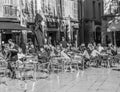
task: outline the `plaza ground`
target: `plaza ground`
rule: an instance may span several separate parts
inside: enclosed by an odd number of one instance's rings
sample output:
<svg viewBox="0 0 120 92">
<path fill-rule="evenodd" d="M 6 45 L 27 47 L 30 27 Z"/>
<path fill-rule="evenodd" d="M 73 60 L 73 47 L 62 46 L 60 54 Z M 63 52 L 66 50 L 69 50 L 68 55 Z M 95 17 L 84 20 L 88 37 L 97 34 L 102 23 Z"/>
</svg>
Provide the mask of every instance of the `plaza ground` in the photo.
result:
<svg viewBox="0 0 120 92">
<path fill-rule="evenodd" d="M 110 68 L 103 68 L 105 67 L 98 68 L 94 68 L 92 67 L 87 69 L 83 71 L 82 70 L 74 72 L 69 72 L 54 74 L 50 74 L 48 78 L 42 79 L 37 79 L 36 81 L 32 80 L 22 81 L 15 79 L 17 80 L 13 80 L 11 79 L 5 78 L 1 80 L 3 83 L 0 84 L 0 92 L 120 92 L 120 65 L 116 65 L 116 67 Z M 5 84 L 4 82 L 5 80 L 6 82 Z M 37 75 L 39 75 L 38 73 Z"/>
</svg>

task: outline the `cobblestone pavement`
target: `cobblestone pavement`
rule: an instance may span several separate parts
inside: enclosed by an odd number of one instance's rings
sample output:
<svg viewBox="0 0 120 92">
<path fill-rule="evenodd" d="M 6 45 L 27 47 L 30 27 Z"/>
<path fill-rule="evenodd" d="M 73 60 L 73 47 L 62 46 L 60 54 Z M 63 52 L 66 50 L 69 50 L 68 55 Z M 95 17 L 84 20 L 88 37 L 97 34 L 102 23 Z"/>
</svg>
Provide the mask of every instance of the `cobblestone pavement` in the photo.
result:
<svg viewBox="0 0 120 92">
<path fill-rule="evenodd" d="M 116 67 L 111 68 L 113 69 L 101 68 L 91 68 L 87 69 L 84 71 L 75 72 L 69 73 L 70 72 L 65 73 L 53 74 L 49 75 L 49 77 L 45 79 L 37 79 L 36 81 L 30 80 L 25 81 L 15 80 L 5 78 L 1 79 L 0 90 L 0 92 L 120 92 L 120 65 Z M 6 83 L 3 82 L 6 81 Z"/>
</svg>

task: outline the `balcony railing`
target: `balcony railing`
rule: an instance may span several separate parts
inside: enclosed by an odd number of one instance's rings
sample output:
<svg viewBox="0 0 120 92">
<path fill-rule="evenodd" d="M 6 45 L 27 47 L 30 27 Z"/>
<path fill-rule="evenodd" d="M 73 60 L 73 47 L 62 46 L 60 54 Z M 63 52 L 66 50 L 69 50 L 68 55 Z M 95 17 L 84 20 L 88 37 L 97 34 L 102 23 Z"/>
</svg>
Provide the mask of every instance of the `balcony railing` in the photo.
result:
<svg viewBox="0 0 120 92">
<path fill-rule="evenodd" d="M 9 18 L 17 18 L 17 7 L 16 6 L 8 5 L 4 5 L 3 8 L 3 16 Z"/>
</svg>

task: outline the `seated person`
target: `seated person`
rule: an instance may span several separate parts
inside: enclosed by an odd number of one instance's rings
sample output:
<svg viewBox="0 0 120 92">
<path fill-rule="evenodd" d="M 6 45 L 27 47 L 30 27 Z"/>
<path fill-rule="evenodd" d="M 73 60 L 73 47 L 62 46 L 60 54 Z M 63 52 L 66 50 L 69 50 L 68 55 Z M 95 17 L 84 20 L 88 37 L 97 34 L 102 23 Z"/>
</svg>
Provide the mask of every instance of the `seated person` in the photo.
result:
<svg viewBox="0 0 120 92">
<path fill-rule="evenodd" d="M 100 44 L 98 44 L 98 51 L 101 53 L 104 49 L 102 45 Z"/>
<path fill-rule="evenodd" d="M 17 56 L 18 50 L 18 46 L 11 40 L 13 39 L 9 39 L 8 41 L 9 45 L 8 52 L 8 57 L 10 61 L 15 61 L 19 58 Z"/>
<path fill-rule="evenodd" d="M 24 55 L 21 48 L 19 48 L 19 51 L 17 55 L 18 55 L 18 60 L 19 60 L 23 61 L 25 58 L 25 53 Z"/>
<path fill-rule="evenodd" d="M 98 56 L 99 54 L 100 56 L 100 52 L 96 49 L 98 48 L 94 48 L 91 53 L 91 57 L 93 57 L 93 58 Z"/>
<path fill-rule="evenodd" d="M 26 49 L 27 47 L 27 51 L 30 55 L 31 54 L 35 53 L 35 49 L 32 41 L 30 39 L 27 44 L 27 45 Z"/>
<path fill-rule="evenodd" d="M 61 56 L 67 59 L 71 59 L 70 58 L 65 52 L 65 50 L 62 50 L 61 52 Z"/>
<path fill-rule="evenodd" d="M 5 59 L 5 56 L 2 50 L 0 52 L 0 59 Z"/>
<path fill-rule="evenodd" d="M 109 44 L 107 50 L 107 54 L 112 55 L 113 55 L 114 50 L 112 44 Z"/>
<path fill-rule="evenodd" d="M 111 50 L 113 56 L 117 55 L 117 47 L 112 45 Z"/>
<path fill-rule="evenodd" d="M 85 63 L 84 64 L 86 68 L 88 62 L 90 59 L 89 53 L 88 52 L 86 48 L 83 48 L 82 51 L 83 52 L 79 54 L 82 55 L 84 59 L 84 62 L 81 63 Z"/>
<path fill-rule="evenodd" d="M 98 51 L 96 47 L 95 47 L 91 53 L 91 59 L 94 60 L 95 60 L 96 64 L 97 67 L 99 63 L 100 64 L 101 64 L 101 60 L 99 59 L 99 55 L 101 55 L 99 51 Z"/>
<path fill-rule="evenodd" d="M 68 46 L 68 44 L 64 37 L 62 37 L 61 45 L 63 48 L 67 48 Z"/>
<path fill-rule="evenodd" d="M 61 49 L 59 45 L 58 44 L 54 50 L 55 55 L 60 56 Z"/>
<path fill-rule="evenodd" d="M 43 63 L 48 62 L 48 57 L 49 57 L 47 52 L 43 47 L 39 49 L 41 50 L 40 51 L 38 56 L 39 62 Z"/>
<path fill-rule="evenodd" d="M 8 64 L 8 68 L 11 72 L 12 76 L 12 78 L 16 78 L 15 69 L 15 67 L 13 67 L 11 62 L 16 62 L 18 59 L 17 52 L 18 54 L 18 46 L 11 40 L 13 39 L 9 39 L 8 41 L 9 45 L 8 52 L 7 51 Z"/>
<path fill-rule="evenodd" d="M 79 50 L 82 51 L 83 51 L 84 47 L 85 49 L 85 44 L 83 43 L 79 46 Z"/>
</svg>

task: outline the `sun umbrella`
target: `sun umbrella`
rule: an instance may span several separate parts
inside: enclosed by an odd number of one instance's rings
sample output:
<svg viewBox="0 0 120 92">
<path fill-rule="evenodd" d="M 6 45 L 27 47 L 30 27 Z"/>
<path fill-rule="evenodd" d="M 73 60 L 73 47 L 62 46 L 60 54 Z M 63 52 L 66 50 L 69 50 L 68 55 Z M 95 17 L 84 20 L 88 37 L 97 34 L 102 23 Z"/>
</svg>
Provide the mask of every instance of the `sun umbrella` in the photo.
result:
<svg viewBox="0 0 120 92">
<path fill-rule="evenodd" d="M 116 46 L 116 36 L 115 32 L 118 31 L 120 31 L 120 22 L 116 23 L 111 23 L 108 28 L 107 31 L 108 32 L 114 32 L 114 43 Z"/>
<path fill-rule="evenodd" d="M 35 28 L 34 32 L 36 39 L 36 46 L 38 46 L 38 48 L 45 46 L 44 45 L 44 37 L 41 23 L 43 19 L 41 15 L 40 14 L 36 14 L 35 21 Z"/>
</svg>

